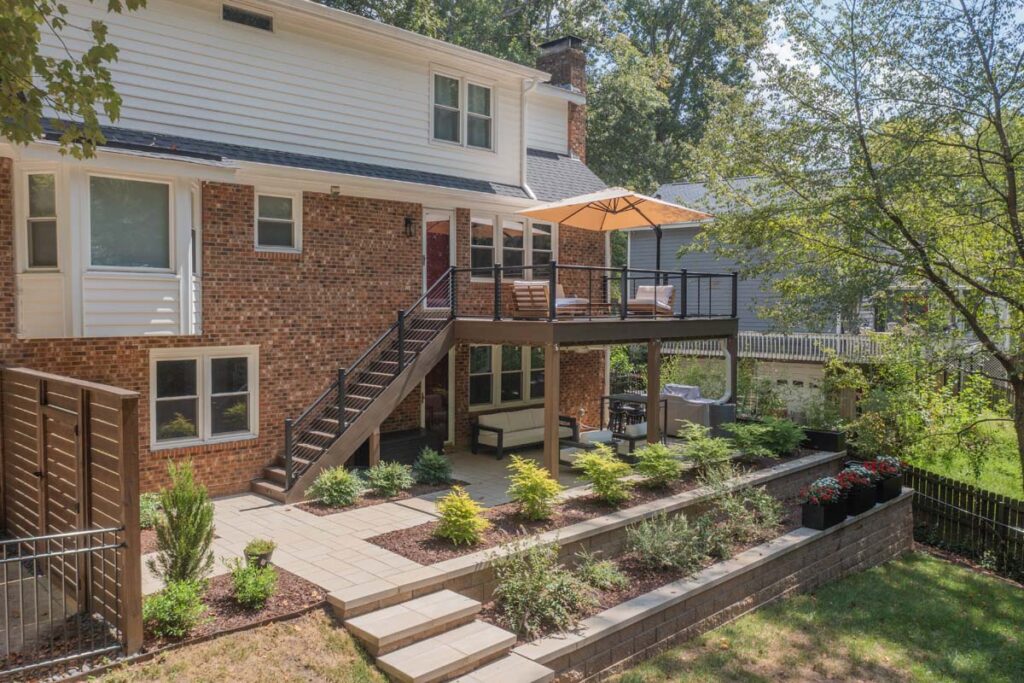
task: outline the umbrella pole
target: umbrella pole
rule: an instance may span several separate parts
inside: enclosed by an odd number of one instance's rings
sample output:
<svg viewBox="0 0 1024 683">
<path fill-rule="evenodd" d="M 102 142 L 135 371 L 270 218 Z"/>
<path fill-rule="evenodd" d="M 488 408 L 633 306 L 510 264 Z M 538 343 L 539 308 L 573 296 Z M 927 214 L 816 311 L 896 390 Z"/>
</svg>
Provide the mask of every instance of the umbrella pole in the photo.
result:
<svg viewBox="0 0 1024 683">
<path fill-rule="evenodd" d="M 660 225 L 653 226 L 656 237 L 656 270 L 661 271 L 661 252 L 662 230 Z M 655 280 L 655 284 L 658 284 L 659 275 L 656 275 Z"/>
</svg>

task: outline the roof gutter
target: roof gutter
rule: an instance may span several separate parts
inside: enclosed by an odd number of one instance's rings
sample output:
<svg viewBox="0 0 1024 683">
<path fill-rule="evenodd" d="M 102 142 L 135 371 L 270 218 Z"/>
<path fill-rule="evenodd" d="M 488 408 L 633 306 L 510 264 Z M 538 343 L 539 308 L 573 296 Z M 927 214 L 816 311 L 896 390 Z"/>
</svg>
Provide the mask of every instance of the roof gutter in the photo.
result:
<svg viewBox="0 0 1024 683">
<path fill-rule="evenodd" d="M 528 155 L 527 151 L 528 147 L 527 139 L 528 133 L 528 113 L 527 108 L 528 94 L 536 90 L 542 81 L 536 77 L 531 79 L 524 79 L 524 86 L 521 93 L 521 123 L 520 138 L 521 142 L 520 183 L 523 189 L 531 199 L 536 200 L 537 198 L 535 194 L 529 186 L 527 173 L 528 163 Z"/>
</svg>

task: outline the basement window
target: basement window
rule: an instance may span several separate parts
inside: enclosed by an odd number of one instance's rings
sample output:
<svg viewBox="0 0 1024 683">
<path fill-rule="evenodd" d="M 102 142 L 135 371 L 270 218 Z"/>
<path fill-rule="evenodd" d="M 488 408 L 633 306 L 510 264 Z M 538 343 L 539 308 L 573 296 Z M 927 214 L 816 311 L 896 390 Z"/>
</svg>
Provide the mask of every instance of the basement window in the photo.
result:
<svg viewBox="0 0 1024 683">
<path fill-rule="evenodd" d="M 262 14 L 251 10 L 225 4 L 222 7 L 222 16 L 223 20 L 266 31 L 273 32 L 273 16 Z"/>
</svg>

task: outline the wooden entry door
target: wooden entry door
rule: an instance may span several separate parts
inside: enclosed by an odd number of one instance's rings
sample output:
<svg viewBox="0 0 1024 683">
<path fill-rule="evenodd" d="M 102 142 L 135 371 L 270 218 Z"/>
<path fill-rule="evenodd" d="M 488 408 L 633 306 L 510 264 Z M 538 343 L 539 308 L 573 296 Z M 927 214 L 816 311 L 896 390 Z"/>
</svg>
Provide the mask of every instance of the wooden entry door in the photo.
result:
<svg viewBox="0 0 1024 683">
<path fill-rule="evenodd" d="M 424 292 L 428 291 L 448 270 L 452 263 L 452 255 L 454 224 L 452 212 L 448 211 L 428 210 L 424 212 Z M 448 299 L 448 291 L 440 291 L 429 297 L 426 303 L 427 307 L 444 308 Z"/>
</svg>

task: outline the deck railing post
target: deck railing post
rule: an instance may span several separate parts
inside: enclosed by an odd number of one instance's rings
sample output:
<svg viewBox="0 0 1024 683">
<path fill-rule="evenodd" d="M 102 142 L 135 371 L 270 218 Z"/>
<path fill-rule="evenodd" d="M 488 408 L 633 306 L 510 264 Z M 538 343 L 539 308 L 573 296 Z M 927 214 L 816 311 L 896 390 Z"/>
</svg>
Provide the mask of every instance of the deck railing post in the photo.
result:
<svg viewBox="0 0 1024 683">
<path fill-rule="evenodd" d="M 290 488 L 293 480 L 293 418 L 286 418 L 284 428 L 285 451 L 284 455 L 285 475 L 285 489 Z"/>
<path fill-rule="evenodd" d="M 493 298 L 494 302 L 493 320 L 497 321 L 501 321 L 501 308 L 502 304 L 501 300 L 502 266 L 499 264 L 494 266 L 493 273 L 494 271 L 494 294 Z"/>
<path fill-rule="evenodd" d="M 734 270 L 731 274 L 731 317 L 736 319 L 738 310 L 738 273 Z"/>
<path fill-rule="evenodd" d="M 345 431 L 346 425 L 346 370 L 340 367 L 337 372 L 337 400 L 338 420 L 337 435 L 339 436 Z"/>
<path fill-rule="evenodd" d="M 681 269 L 680 274 L 680 311 L 679 315 L 680 319 L 685 319 L 687 315 L 687 279 L 688 281 L 687 269 Z"/>
<path fill-rule="evenodd" d="M 397 338 L 398 356 L 397 367 L 395 375 L 401 374 L 405 366 L 405 322 L 406 312 L 400 309 L 397 314 Z"/>
<path fill-rule="evenodd" d="M 549 320 L 554 321 L 557 317 L 557 273 L 557 263 L 553 259 L 550 263 L 548 295 L 549 313 Z"/>
<path fill-rule="evenodd" d="M 620 299 L 620 319 L 626 319 L 627 315 L 627 303 L 629 294 L 628 289 L 629 285 L 628 280 L 628 267 L 623 265 L 621 270 Z"/>
</svg>

